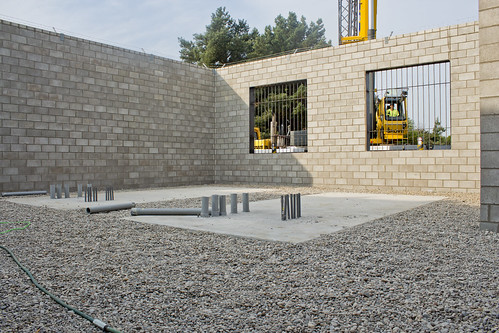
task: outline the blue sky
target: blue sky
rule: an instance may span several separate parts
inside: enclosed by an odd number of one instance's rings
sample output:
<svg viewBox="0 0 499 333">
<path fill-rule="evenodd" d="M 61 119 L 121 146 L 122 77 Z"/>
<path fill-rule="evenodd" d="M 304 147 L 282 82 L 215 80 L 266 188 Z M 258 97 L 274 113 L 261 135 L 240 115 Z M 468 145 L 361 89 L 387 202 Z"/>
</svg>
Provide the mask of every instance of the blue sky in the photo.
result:
<svg viewBox="0 0 499 333">
<path fill-rule="evenodd" d="M 308 23 L 322 17 L 326 30 L 326 37 L 336 45 L 338 38 L 337 30 L 338 26 L 337 0 L 320 1 L 312 0 L 275 0 L 271 1 L 255 0 L 230 1 L 202 0 L 57 0 L 0 0 L 0 19 L 37 27 L 79 37 L 174 59 L 179 59 L 178 36 L 192 41 L 193 33 L 203 33 L 211 20 L 211 14 L 219 7 L 225 6 L 233 18 L 246 20 L 251 28 L 256 28 L 262 33 L 265 26 L 274 24 L 274 19 L 280 14 L 286 17 L 291 10 L 299 16 L 305 16 Z M 389 36 L 391 32 L 395 35 L 474 21 L 478 19 L 478 0 L 378 0 L 378 38 Z"/>
</svg>

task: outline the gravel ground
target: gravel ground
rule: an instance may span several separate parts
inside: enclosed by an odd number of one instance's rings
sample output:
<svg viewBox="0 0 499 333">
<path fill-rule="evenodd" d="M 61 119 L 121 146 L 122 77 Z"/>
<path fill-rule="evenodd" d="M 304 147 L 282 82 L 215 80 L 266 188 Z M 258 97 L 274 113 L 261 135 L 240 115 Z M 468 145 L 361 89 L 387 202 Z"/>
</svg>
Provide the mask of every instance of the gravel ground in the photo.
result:
<svg viewBox="0 0 499 333">
<path fill-rule="evenodd" d="M 83 210 L 63 211 L 14 204 L 0 198 L 0 221 L 32 221 L 27 229 L 0 235 L 0 245 L 8 247 L 43 286 L 67 303 L 123 332 L 250 332 L 499 332 L 499 323 L 498 234 L 479 230 L 479 197 L 475 194 L 453 194 L 447 199 L 371 222 L 300 244 L 272 242 L 139 223 L 122 219 L 129 211 L 87 215 Z M 97 327 L 57 304 L 36 288 L 5 251 L 0 249 L 0 332 L 100 332 Z M 277 197 L 281 192 L 296 193 L 296 189 L 279 188 L 271 193 L 250 194 L 251 201 Z M 156 206 L 187 207 L 200 203 L 200 199 L 155 203 Z M 298 189 L 302 193 L 317 193 L 325 188 Z M 0 225 L 0 232 L 13 226 Z"/>
</svg>

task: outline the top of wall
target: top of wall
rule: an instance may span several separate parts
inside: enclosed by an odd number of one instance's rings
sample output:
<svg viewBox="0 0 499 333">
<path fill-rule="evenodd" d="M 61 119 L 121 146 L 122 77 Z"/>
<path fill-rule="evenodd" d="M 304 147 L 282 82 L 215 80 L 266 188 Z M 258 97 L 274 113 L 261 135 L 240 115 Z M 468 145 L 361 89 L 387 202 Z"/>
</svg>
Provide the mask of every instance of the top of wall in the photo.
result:
<svg viewBox="0 0 499 333">
<path fill-rule="evenodd" d="M 232 64 L 228 64 L 215 70 L 220 73 L 229 73 L 233 70 L 240 71 L 241 67 L 245 67 L 249 65 L 255 68 L 265 67 L 274 65 L 278 65 L 284 60 L 288 61 L 293 58 L 298 61 L 301 58 L 311 58 L 316 56 L 321 57 L 326 53 L 332 53 L 339 55 L 346 53 L 351 53 L 359 51 L 366 51 L 372 48 L 378 48 L 381 46 L 387 46 L 391 47 L 407 43 L 407 40 L 420 41 L 418 40 L 428 39 L 428 35 L 438 37 L 452 37 L 470 33 L 478 32 L 478 21 L 477 21 L 437 28 L 387 37 L 383 37 L 363 42 L 328 47 L 283 55 L 271 56 L 263 59 L 251 60 L 244 62 Z"/>
<path fill-rule="evenodd" d="M 177 66 L 184 66 L 191 67 L 203 70 L 211 71 L 211 69 L 207 69 L 197 65 L 188 63 L 159 56 L 153 54 L 149 54 L 144 52 L 140 52 L 108 44 L 98 42 L 61 33 L 58 33 L 34 27 L 24 25 L 0 19 L 0 26 L 8 26 L 19 29 L 20 34 L 26 37 L 34 37 L 34 33 L 41 33 L 49 36 L 50 40 L 57 42 L 64 40 L 68 40 L 76 42 L 83 42 L 87 44 L 106 49 L 112 50 L 126 54 L 139 56 L 148 58 L 152 61 L 156 62 L 159 64 L 163 64 L 167 62 Z"/>
<path fill-rule="evenodd" d="M 384 43 L 390 46 L 396 46 L 399 41 L 408 38 L 412 38 L 432 33 L 439 34 L 444 31 L 448 31 L 450 36 L 455 36 L 459 35 L 465 31 L 468 32 L 478 32 L 478 21 L 449 26 L 388 37 L 384 37 L 369 41 L 323 48 L 291 54 L 272 56 L 262 59 L 233 64 L 227 64 L 225 67 L 214 69 L 218 72 L 229 71 L 238 67 L 243 67 L 249 64 L 254 65 L 272 62 L 279 62 L 283 59 L 287 59 L 291 57 L 306 57 L 317 53 L 321 54 L 325 51 L 329 51 L 333 50 L 337 53 L 348 52 L 355 52 L 357 48 L 360 51 L 364 51 L 370 48 L 373 43 Z M 73 36 L 24 25 L 0 19 L 0 25 L 12 26 L 21 30 L 21 34 L 29 34 L 30 31 L 46 34 L 56 41 L 62 40 L 62 38 L 71 40 L 84 42 L 89 44 L 114 50 L 133 55 L 148 57 L 152 60 L 158 60 L 158 62 L 170 62 L 177 65 L 194 67 L 198 69 L 211 70 L 197 65 L 184 62 L 146 53 L 85 39 Z"/>
</svg>

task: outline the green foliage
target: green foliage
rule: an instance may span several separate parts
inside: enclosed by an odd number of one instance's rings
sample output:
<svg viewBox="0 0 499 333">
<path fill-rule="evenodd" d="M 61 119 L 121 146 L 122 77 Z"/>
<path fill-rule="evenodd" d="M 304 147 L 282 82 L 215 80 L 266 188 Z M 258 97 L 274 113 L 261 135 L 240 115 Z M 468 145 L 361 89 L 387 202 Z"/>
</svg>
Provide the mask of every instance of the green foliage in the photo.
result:
<svg viewBox="0 0 499 333">
<path fill-rule="evenodd" d="M 441 124 L 440 120 L 437 118 L 434 124 L 432 131 L 424 130 L 416 128 L 415 129 L 413 120 L 408 119 L 408 133 L 407 144 L 412 145 L 418 145 L 418 137 L 421 137 L 425 146 L 431 149 L 436 145 L 451 145 L 451 136 L 447 136 L 443 135 L 446 130 Z"/>
<path fill-rule="evenodd" d="M 211 23 L 207 26 L 205 34 L 193 34 L 194 41 L 189 41 L 179 37 L 179 42 L 181 47 L 180 58 L 186 62 L 199 64 L 214 65 L 243 60 L 253 48 L 253 41 L 259 32 L 255 29 L 251 31 L 245 20 L 233 20 L 224 7 L 220 7 L 212 15 Z"/>
<path fill-rule="evenodd" d="M 181 47 L 180 58 L 188 63 L 204 64 L 208 66 L 218 65 L 265 56 L 291 50 L 305 48 L 315 48 L 331 46 L 331 41 L 326 41 L 324 26 L 321 19 L 308 25 L 304 16 L 299 21 L 295 13 L 290 12 L 287 19 L 280 15 L 275 20 L 275 26 L 267 26 L 261 36 L 255 27 L 252 31 L 245 20 L 234 20 L 224 7 L 219 7 L 212 15 L 211 23 L 206 28 L 205 34 L 193 34 L 194 40 L 190 41 L 183 38 L 178 39 Z"/>
<path fill-rule="evenodd" d="M 257 37 L 254 46 L 254 50 L 251 54 L 252 58 L 260 57 L 296 49 L 305 48 L 317 48 L 331 46 L 331 41 L 326 41 L 324 26 L 321 19 L 318 19 L 316 23 L 312 22 L 309 27 L 304 16 L 298 21 L 296 13 L 290 12 L 287 19 L 280 15 L 275 19 L 275 26 L 266 26 L 263 34 Z"/>
</svg>

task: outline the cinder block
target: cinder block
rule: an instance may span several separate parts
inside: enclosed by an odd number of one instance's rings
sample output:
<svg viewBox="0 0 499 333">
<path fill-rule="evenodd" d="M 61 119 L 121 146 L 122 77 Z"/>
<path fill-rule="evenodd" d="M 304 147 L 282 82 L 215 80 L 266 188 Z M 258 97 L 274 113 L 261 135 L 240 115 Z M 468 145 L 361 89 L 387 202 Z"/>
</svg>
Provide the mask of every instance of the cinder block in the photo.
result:
<svg viewBox="0 0 499 333">
<path fill-rule="evenodd" d="M 484 166 L 482 166 L 481 173 L 481 183 L 485 186 L 498 186 L 499 188 L 499 165 L 496 165 L 492 166 L 496 168 L 492 169 L 489 169 Z"/>
<path fill-rule="evenodd" d="M 480 230 L 490 231 L 493 232 L 498 233 L 499 231 L 499 223 L 481 221 L 480 224 Z"/>
<path fill-rule="evenodd" d="M 480 127 L 481 133 L 499 133 L 499 114 L 495 115 L 483 115 L 481 116 Z M 496 91 L 499 91 L 499 87 L 498 90 Z M 499 105 L 498 108 L 499 110 Z"/>
<path fill-rule="evenodd" d="M 483 151 L 499 151 L 499 144 L 498 135 L 499 131 L 495 133 L 482 133 L 481 136 L 480 144 L 482 152 Z"/>
</svg>

